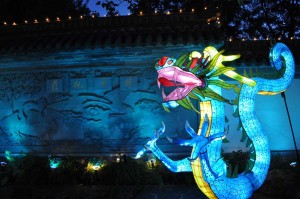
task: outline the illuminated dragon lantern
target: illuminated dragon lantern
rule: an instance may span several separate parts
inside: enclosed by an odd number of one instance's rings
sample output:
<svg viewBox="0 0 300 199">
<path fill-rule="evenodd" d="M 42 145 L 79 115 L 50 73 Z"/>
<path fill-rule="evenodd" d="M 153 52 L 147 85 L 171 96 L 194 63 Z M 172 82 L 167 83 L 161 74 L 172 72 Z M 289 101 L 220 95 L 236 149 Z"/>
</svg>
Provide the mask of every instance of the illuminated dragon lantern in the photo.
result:
<svg viewBox="0 0 300 199">
<path fill-rule="evenodd" d="M 137 153 L 136 158 L 141 157 L 144 152 L 151 151 L 169 169 L 174 172 L 193 172 L 196 183 L 203 193 L 209 198 L 250 198 L 255 190 L 259 188 L 265 180 L 268 170 L 270 162 L 270 151 L 267 137 L 255 114 L 255 97 L 257 94 L 268 95 L 283 92 L 291 83 L 294 76 L 294 61 L 291 53 L 287 46 L 281 43 L 277 43 L 270 51 L 270 64 L 282 73 L 278 79 L 248 78 L 240 75 L 235 72 L 233 67 L 226 67 L 221 63 L 225 61 L 231 61 L 239 58 L 239 55 L 234 55 L 228 56 L 222 55 L 223 51 L 218 52 L 214 47 L 208 47 L 204 49 L 203 53 L 195 52 L 184 54 L 177 59 L 165 57 L 161 58 L 155 66 L 157 70 L 158 76 L 157 82 L 159 87 L 162 87 L 163 107 L 167 111 L 180 105 L 186 108 L 197 112 L 200 116 L 200 125 L 196 133 L 187 121 L 185 127 L 187 132 L 192 138 L 189 140 L 167 138 L 173 143 L 193 147 L 190 157 L 181 160 L 173 161 L 162 152 L 156 144 L 157 139 L 165 130 L 165 125 L 155 133 L 146 144 L 144 149 Z M 245 171 L 236 178 L 229 178 L 226 174 L 227 170 L 226 165 L 221 155 L 222 138 L 226 137 L 225 128 L 225 122 L 224 103 L 228 103 L 234 107 L 235 112 L 239 117 L 242 128 L 248 137 L 250 148 L 250 156 Z M 234 89 L 237 94 L 236 98 L 231 100 L 224 98 L 221 93 L 221 88 L 226 89 Z M 231 84 L 221 79 L 222 74 L 241 83 L 241 87 L 236 84 Z M 172 87 L 177 88 L 166 96 L 164 89 L 166 87 Z M 200 103 L 199 110 L 193 105 L 192 100 L 196 100 Z"/>
</svg>

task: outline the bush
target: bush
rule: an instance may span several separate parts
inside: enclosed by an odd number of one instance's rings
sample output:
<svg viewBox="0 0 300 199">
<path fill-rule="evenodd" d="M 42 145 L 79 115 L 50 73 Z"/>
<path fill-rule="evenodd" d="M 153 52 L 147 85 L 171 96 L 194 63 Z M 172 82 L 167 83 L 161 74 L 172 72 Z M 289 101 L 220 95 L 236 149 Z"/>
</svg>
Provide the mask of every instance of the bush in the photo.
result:
<svg viewBox="0 0 300 199">
<path fill-rule="evenodd" d="M 49 175 L 51 171 L 49 167 L 49 163 L 47 158 L 29 155 L 24 156 L 26 157 L 17 158 L 13 161 L 9 162 L 5 172 L 6 176 L 6 184 L 32 185 L 34 185 L 47 184 L 49 179 Z"/>
<path fill-rule="evenodd" d="M 158 174 L 152 170 L 150 170 L 143 161 L 139 160 L 135 160 L 128 157 L 126 162 L 118 162 L 120 163 L 115 162 L 111 163 L 104 167 L 100 170 L 98 175 L 99 179 L 100 184 L 115 185 L 155 185 L 162 184 L 162 180 Z"/>
<path fill-rule="evenodd" d="M 79 184 L 83 183 L 83 177 L 85 170 L 85 163 L 86 161 L 84 159 L 80 161 L 76 158 L 71 156 L 67 156 L 67 157 L 62 158 L 61 165 L 57 168 L 52 170 L 51 173 L 50 178 L 51 184 Z"/>
<path fill-rule="evenodd" d="M 244 152 L 241 150 L 237 150 L 239 151 L 234 151 L 231 153 L 227 153 L 223 154 L 224 161 L 226 162 L 227 166 L 227 177 L 237 177 L 238 175 L 239 174 L 245 171 L 248 161 L 250 157 L 249 152 Z"/>
</svg>

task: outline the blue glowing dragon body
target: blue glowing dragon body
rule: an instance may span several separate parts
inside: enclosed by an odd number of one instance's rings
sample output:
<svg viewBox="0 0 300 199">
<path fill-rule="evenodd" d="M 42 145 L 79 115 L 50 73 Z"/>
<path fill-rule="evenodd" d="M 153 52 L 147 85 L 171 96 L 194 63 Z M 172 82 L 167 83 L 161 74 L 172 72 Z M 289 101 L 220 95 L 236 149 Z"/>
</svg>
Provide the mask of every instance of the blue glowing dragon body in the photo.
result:
<svg viewBox="0 0 300 199">
<path fill-rule="evenodd" d="M 165 125 L 154 134 L 146 144 L 144 149 L 137 153 L 136 158 L 138 158 L 146 151 L 150 151 L 165 165 L 172 171 L 177 172 L 193 172 L 196 183 L 203 193 L 209 198 L 250 198 L 255 190 L 259 188 L 265 180 L 268 170 L 270 162 L 270 151 L 267 137 L 258 120 L 255 114 L 255 96 L 258 94 L 275 94 L 283 91 L 290 85 L 294 75 L 294 62 L 292 54 L 286 45 L 279 43 L 272 48 L 270 55 L 270 60 L 272 65 L 279 71 L 283 71 L 281 76 L 277 79 L 270 79 L 256 78 L 250 79 L 242 76 L 234 72 L 232 67 L 225 67 L 221 61 L 232 61 L 240 56 L 224 56 L 213 47 L 205 48 L 203 54 L 196 52 L 183 55 L 176 60 L 172 58 L 164 57 L 155 65 L 158 73 L 158 85 L 171 86 L 179 87 L 167 96 L 163 90 L 164 107 L 166 111 L 179 105 L 194 111 L 200 114 L 200 124 L 197 134 L 186 121 L 185 130 L 193 138 L 189 140 L 174 139 L 168 138 L 172 143 L 189 146 L 194 146 L 190 157 L 177 161 L 173 161 L 162 152 L 156 144 L 157 139 L 165 130 Z M 248 137 L 252 142 L 253 151 L 247 167 L 248 172 L 240 173 L 237 178 L 230 178 L 226 177 L 226 165 L 221 156 L 222 137 L 226 136 L 225 130 L 225 123 L 224 102 L 233 105 L 238 112 L 241 124 Z M 221 90 L 222 88 L 239 90 L 237 99 L 231 100 L 227 100 L 221 96 Z M 242 86 L 238 89 L 236 84 L 230 84 L 220 79 L 219 75 L 225 75 L 242 83 Z M 200 110 L 197 110 L 192 104 L 190 99 L 198 100 L 200 104 Z"/>
</svg>

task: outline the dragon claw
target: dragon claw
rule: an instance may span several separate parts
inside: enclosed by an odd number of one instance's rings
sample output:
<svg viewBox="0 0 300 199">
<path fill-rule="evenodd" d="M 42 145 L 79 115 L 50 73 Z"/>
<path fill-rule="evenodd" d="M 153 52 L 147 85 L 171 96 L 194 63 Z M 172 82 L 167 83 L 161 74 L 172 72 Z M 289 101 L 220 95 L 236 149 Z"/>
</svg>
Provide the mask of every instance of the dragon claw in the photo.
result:
<svg viewBox="0 0 300 199">
<path fill-rule="evenodd" d="M 141 157 L 146 151 L 150 151 L 154 150 L 156 143 L 156 142 L 159 138 L 161 134 L 162 135 L 165 131 L 165 126 L 164 122 L 162 122 L 162 126 L 159 130 L 155 130 L 154 136 L 153 134 L 152 136 L 144 146 L 144 148 L 138 152 L 136 156 L 135 155 L 135 159 L 137 159 Z"/>
<path fill-rule="evenodd" d="M 165 131 L 165 125 L 163 121 L 162 122 L 162 128 L 161 128 L 157 131 L 160 132 L 160 135 L 164 133 Z"/>
<path fill-rule="evenodd" d="M 174 139 L 167 137 L 166 137 L 169 142 L 172 143 L 173 143 L 173 141 Z"/>
</svg>

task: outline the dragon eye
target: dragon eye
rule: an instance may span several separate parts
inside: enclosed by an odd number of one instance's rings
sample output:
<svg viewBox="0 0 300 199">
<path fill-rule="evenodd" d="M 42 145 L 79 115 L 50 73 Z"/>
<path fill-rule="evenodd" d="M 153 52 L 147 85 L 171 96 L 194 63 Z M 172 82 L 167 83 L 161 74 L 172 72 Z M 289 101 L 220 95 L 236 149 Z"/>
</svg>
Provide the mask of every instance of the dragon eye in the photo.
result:
<svg viewBox="0 0 300 199">
<path fill-rule="evenodd" d="M 165 56 L 163 57 L 158 61 L 158 65 L 160 66 L 164 66 L 168 58 L 168 57 Z"/>
</svg>

